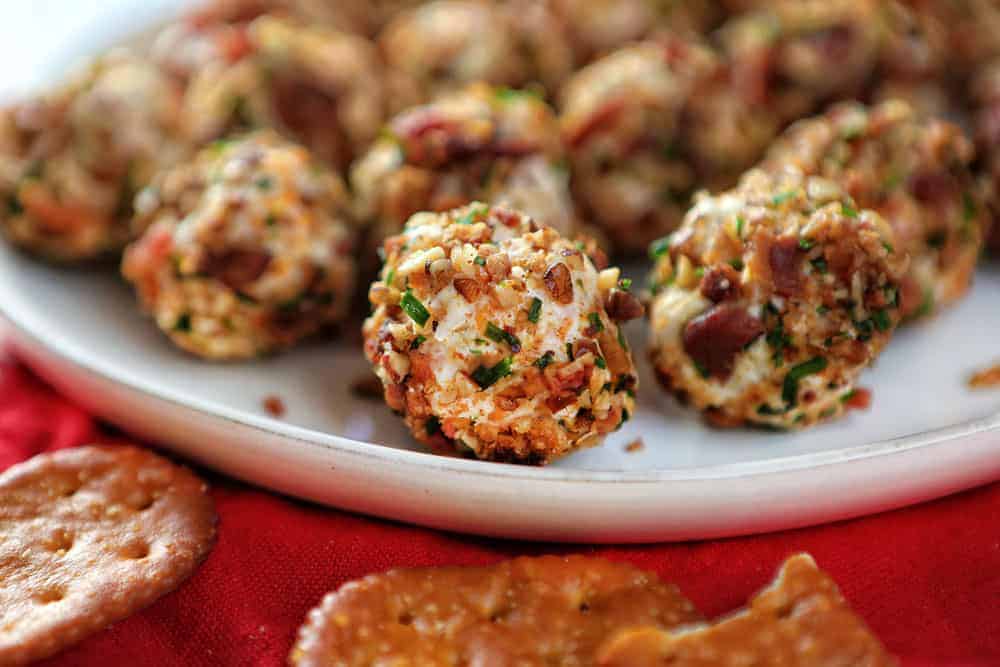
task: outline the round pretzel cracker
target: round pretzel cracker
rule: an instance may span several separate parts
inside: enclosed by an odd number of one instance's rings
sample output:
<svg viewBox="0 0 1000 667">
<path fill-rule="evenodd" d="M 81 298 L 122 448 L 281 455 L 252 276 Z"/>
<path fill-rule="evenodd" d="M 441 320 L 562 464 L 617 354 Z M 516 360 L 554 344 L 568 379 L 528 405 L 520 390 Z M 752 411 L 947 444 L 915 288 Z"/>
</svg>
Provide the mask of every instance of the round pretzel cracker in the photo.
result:
<svg viewBox="0 0 1000 667">
<path fill-rule="evenodd" d="M 178 586 L 204 559 L 215 542 L 217 517 L 205 483 L 190 472 L 146 450 L 130 447 L 86 446 L 39 455 L 0 474 L 0 665 L 19 665 L 51 655 L 93 633 L 132 614 Z"/>
<path fill-rule="evenodd" d="M 549 557 L 521 558 L 486 567 L 456 567 L 397 570 L 349 583 L 329 595 L 309 615 L 288 660 L 295 666 L 391 664 L 397 665 L 518 664 L 590 664 L 602 641 L 624 628 L 637 626 L 671 628 L 699 621 L 702 617 L 675 587 L 630 565 L 579 556 Z"/>
</svg>

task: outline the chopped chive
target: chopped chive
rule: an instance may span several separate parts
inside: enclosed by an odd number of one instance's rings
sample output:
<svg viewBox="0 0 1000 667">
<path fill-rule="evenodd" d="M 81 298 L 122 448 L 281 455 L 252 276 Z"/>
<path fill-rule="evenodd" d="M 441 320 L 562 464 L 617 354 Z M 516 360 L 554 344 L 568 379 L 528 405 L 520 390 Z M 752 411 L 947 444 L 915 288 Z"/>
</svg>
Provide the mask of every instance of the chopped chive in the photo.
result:
<svg viewBox="0 0 1000 667">
<path fill-rule="evenodd" d="M 744 268 L 744 263 L 741 259 L 738 258 L 729 260 L 729 265 L 733 268 L 738 271 L 742 271 Z"/>
<path fill-rule="evenodd" d="M 758 414 L 766 416 L 775 416 L 779 415 L 784 414 L 785 410 L 774 408 L 766 404 L 762 404 L 758 407 L 757 412 Z"/>
<path fill-rule="evenodd" d="M 477 255 L 474 260 L 474 264 L 481 266 L 485 266 L 486 262 L 486 260 L 481 256 Z"/>
<path fill-rule="evenodd" d="M 574 359 L 573 348 L 571 343 L 567 342 L 565 345 L 565 349 L 567 354 L 568 359 L 571 361 Z"/>
<path fill-rule="evenodd" d="M 856 390 L 852 389 L 841 396 L 839 399 L 841 403 L 846 403 L 849 401 L 857 394 Z"/>
<path fill-rule="evenodd" d="M 706 366 L 697 360 L 692 360 L 695 368 L 701 377 L 706 379 L 709 378 L 709 372 Z"/>
<path fill-rule="evenodd" d="M 796 196 L 797 192 L 796 188 L 776 195 L 772 198 L 772 203 L 774 206 L 778 206 L 792 198 Z"/>
<path fill-rule="evenodd" d="M 590 323 L 590 328 L 596 332 L 600 332 L 604 330 L 604 325 L 601 320 L 599 314 L 595 312 L 588 314 L 588 319 Z"/>
<path fill-rule="evenodd" d="M 191 318 L 190 314 L 185 313 L 178 318 L 174 326 L 175 331 L 187 333 L 191 331 L 192 327 Z"/>
<path fill-rule="evenodd" d="M 965 222 L 970 222 L 975 218 L 977 211 L 976 203 L 972 196 L 968 191 L 963 194 L 963 218 Z"/>
<path fill-rule="evenodd" d="M 835 407 L 831 407 L 826 409 L 819 414 L 822 419 L 827 419 L 833 416 L 837 411 Z"/>
<path fill-rule="evenodd" d="M 812 265 L 818 273 L 823 274 L 828 273 L 828 265 L 825 258 L 819 257 L 810 261 Z"/>
<path fill-rule="evenodd" d="M 850 204 L 842 203 L 841 206 L 841 210 L 842 214 L 850 218 L 858 218 L 858 211 L 852 206 Z"/>
<path fill-rule="evenodd" d="M 430 416 L 425 422 L 425 430 L 428 436 L 432 436 L 440 432 L 441 428 L 440 422 L 439 418 L 435 416 Z"/>
<path fill-rule="evenodd" d="M 386 277 L 385 281 L 387 286 L 392 286 L 394 281 L 395 275 L 396 272 L 394 268 L 389 270 Z"/>
<path fill-rule="evenodd" d="M 489 209 L 485 206 L 480 206 L 471 210 L 456 221 L 458 224 L 467 225 L 473 224 L 477 218 L 486 214 Z"/>
<path fill-rule="evenodd" d="M 797 365 L 792 368 L 784 378 L 782 390 L 782 397 L 786 404 L 791 407 L 797 405 L 798 398 L 799 384 L 802 379 L 808 376 L 821 372 L 827 368 L 828 363 L 826 358 L 818 356 Z"/>
<path fill-rule="evenodd" d="M 627 352 L 629 349 L 627 342 L 624 336 L 623 327 L 619 324 L 617 328 L 617 339 L 620 346 Z"/>
<path fill-rule="evenodd" d="M 269 227 L 273 227 L 277 224 L 278 220 L 276 215 L 272 213 L 269 213 L 265 220 L 265 224 Z"/>
<path fill-rule="evenodd" d="M 705 271 L 705 267 L 697 267 L 694 272 L 697 277 L 700 278 L 704 277 Z"/>
<path fill-rule="evenodd" d="M 425 336 L 419 334 L 413 341 L 410 346 L 410 350 L 416 350 L 427 340 Z"/>
<path fill-rule="evenodd" d="M 886 251 L 891 254 L 894 253 L 894 249 L 893 245 L 888 242 L 884 241 L 883 240 L 882 244 Z"/>
<path fill-rule="evenodd" d="M 607 368 L 607 364 L 604 358 L 602 357 L 597 357 L 595 363 L 595 364 L 598 368 L 605 369 Z"/>
<path fill-rule="evenodd" d="M 400 301 L 400 306 L 405 313 L 415 322 L 420 326 L 424 326 L 429 318 L 430 314 L 422 303 L 415 297 L 410 289 L 407 289 Z"/>
<path fill-rule="evenodd" d="M 830 310 L 830 308 L 824 305 L 820 306 L 816 308 L 816 313 L 820 315 L 824 315 L 828 313 Z"/>
<path fill-rule="evenodd" d="M 815 246 L 815 242 L 809 239 L 805 238 L 800 238 L 798 242 L 798 246 L 801 250 L 805 251 L 809 251 Z"/>
<path fill-rule="evenodd" d="M 271 178 L 267 176 L 260 176 L 253 182 L 258 189 L 266 191 L 270 189 L 273 185 L 273 182 Z"/>
<path fill-rule="evenodd" d="M 518 338 L 514 335 L 496 325 L 492 322 L 488 322 L 485 333 L 486 337 L 498 343 L 506 343 L 514 353 L 519 352 L 521 348 L 521 344 Z"/>
<path fill-rule="evenodd" d="M 538 323 L 543 303 L 541 299 L 534 297 L 528 312 L 528 320 L 533 323 Z"/>
<path fill-rule="evenodd" d="M 533 365 L 539 369 L 543 370 L 549 365 L 553 362 L 555 354 L 551 351 L 547 351 L 540 357 L 535 361 Z"/>
<path fill-rule="evenodd" d="M 512 374 L 513 359 L 508 357 L 491 367 L 485 366 L 479 366 L 471 375 L 472 379 L 478 384 L 481 389 L 485 389 L 491 386 L 501 379 Z"/>
<path fill-rule="evenodd" d="M 737 216 L 736 221 L 736 233 L 738 238 L 742 241 L 743 236 L 743 232 L 745 224 L 745 219 L 741 216 Z"/>
<path fill-rule="evenodd" d="M 632 279 L 628 278 L 621 278 L 618 284 L 620 289 L 628 292 L 631 288 L 633 283 Z"/>
<path fill-rule="evenodd" d="M 667 235 L 656 240 L 651 243 L 648 250 L 650 259 L 657 260 L 667 253 L 669 251 L 672 235 Z"/>
<path fill-rule="evenodd" d="M 877 329 L 882 332 L 889 331 L 892 327 L 892 321 L 887 311 L 885 309 L 876 311 L 873 315 L 873 320 Z"/>
</svg>

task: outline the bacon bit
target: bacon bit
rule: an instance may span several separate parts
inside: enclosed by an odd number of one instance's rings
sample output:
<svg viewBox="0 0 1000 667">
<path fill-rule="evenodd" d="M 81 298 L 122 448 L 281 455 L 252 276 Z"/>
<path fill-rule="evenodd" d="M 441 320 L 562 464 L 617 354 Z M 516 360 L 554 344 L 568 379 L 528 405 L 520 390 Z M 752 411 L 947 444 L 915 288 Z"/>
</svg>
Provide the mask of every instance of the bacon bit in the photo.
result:
<svg viewBox="0 0 1000 667">
<path fill-rule="evenodd" d="M 356 397 L 364 399 L 381 399 L 383 394 L 383 389 L 381 381 L 374 375 L 365 375 L 354 380 L 351 386 L 352 394 Z"/>
<path fill-rule="evenodd" d="M 107 221 L 95 213 L 80 205 L 65 204 L 56 201 L 45 186 L 36 182 L 26 184 L 20 188 L 19 198 L 27 213 L 42 223 L 46 229 L 55 233 L 70 233 L 79 229 L 101 228 L 107 225 Z"/>
<path fill-rule="evenodd" d="M 871 406 L 872 394 L 870 390 L 863 388 L 859 388 L 854 390 L 844 402 L 846 409 L 862 410 L 866 410 Z"/>
<path fill-rule="evenodd" d="M 627 453 L 635 453 L 640 451 L 644 449 L 644 443 L 641 437 L 627 443 L 624 447 L 624 451 Z"/>
<path fill-rule="evenodd" d="M 615 288 L 611 289 L 605 301 L 605 307 L 608 314 L 611 319 L 617 322 L 625 322 L 640 318 L 645 314 L 645 309 L 641 302 L 632 294 Z"/>
<path fill-rule="evenodd" d="M 201 272 L 215 278 L 233 290 L 240 290 L 260 277 L 267 269 L 271 262 L 272 258 L 270 254 L 263 250 L 237 248 L 207 255 L 199 267 Z"/>
<path fill-rule="evenodd" d="M 994 388 L 1000 385 L 1000 364 L 987 368 L 977 372 L 969 379 L 969 386 L 974 389 Z"/>
<path fill-rule="evenodd" d="M 609 265 L 609 260 L 606 252 L 601 248 L 597 246 L 595 242 L 590 242 L 586 250 L 587 253 L 595 267 L 599 272 L 605 270 Z"/>
<path fill-rule="evenodd" d="M 286 413 L 286 406 L 280 397 L 272 395 L 265 398 L 262 404 L 265 409 L 272 417 L 279 418 L 283 417 Z"/>
<path fill-rule="evenodd" d="M 769 249 L 768 259 L 772 274 L 772 279 L 777 293 L 787 297 L 796 296 L 800 293 L 802 286 L 802 273 L 801 268 L 804 255 L 800 248 L 798 239 L 793 237 L 783 237 L 775 240 Z"/>
<path fill-rule="evenodd" d="M 466 278 L 456 278 L 453 282 L 456 291 L 469 303 L 474 302 L 482 293 L 482 287 L 477 280 Z"/>
<path fill-rule="evenodd" d="M 731 375 L 737 354 L 747 345 L 765 332 L 761 321 L 749 314 L 745 308 L 732 304 L 720 304 L 703 314 L 693 319 L 686 325 L 683 335 L 683 343 L 686 353 L 709 375 L 717 379 L 724 380 Z"/>
<path fill-rule="evenodd" d="M 560 262 L 553 265 L 548 268 L 543 277 L 544 282 L 548 290 L 558 303 L 565 304 L 573 303 L 573 289 L 570 272 L 566 265 Z"/>
<path fill-rule="evenodd" d="M 700 287 L 701 294 L 713 302 L 717 303 L 734 298 L 739 292 L 741 284 L 740 274 L 731 266 L 723 265 L 711 269 L 704 275 Z"/>
<path fill-rule="evenodd" d="M 958 187 L 956 181 L 949 173 L 942 171 L 923 171 L 913 175 L 910 180 L 909 187 L 914 196 L 922 203 L 928 205 L 941 205 L 954 199 L 958 194 Z"/>
</svg>

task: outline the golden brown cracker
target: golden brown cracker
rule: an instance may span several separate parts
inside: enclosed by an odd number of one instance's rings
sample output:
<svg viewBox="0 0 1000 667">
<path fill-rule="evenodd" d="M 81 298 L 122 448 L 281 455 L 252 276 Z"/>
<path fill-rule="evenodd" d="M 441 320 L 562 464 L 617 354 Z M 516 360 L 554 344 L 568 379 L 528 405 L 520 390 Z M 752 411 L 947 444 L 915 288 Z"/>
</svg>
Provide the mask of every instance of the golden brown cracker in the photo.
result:
<svg viewBox="0 0 1000 667">
<path fill-rule="evenodd" d="M 672 667 L 745 667 L 749 666 L 802 667 L 882 667 L 896 664 L 860 618 L 852 612 L 832 580 L 820 570 L 809 555 L 799 554 L 786 561 L 772 585 L 755 596 L 746 609 L 713 623 L 671 630 L 656 628 L 632 628 L 609 639 L 598 652 L 597 665 L 639 667 L 668 664 Z"/>
<path fill-rule="evenodd" d="M 0 665 L 17 665 L 49 656 L 120 619 L 125 618 L 176 587 L 193 572 L 215 543 L 216 514 L 205 484 L 191 473 L 148 451 L 131 447 L 87 446 L 40 455 L 0 473 Z"/>
<path fill-rule="evenodd" d="M 590 664 L 601 641 L 621 628 L 640 626 L 668 628 L 702 620 L 692 604 L 671 585 L 629 565 L 579 556 L 521 558 L 487 567 L 462 567 L 397 570 L 352 582 L 326 597 L 309 615 L 289 659 L 297 667 L 320 665 L 369 665 L 397 657 L 405 665 L 440 664 Z"/>
</svg>

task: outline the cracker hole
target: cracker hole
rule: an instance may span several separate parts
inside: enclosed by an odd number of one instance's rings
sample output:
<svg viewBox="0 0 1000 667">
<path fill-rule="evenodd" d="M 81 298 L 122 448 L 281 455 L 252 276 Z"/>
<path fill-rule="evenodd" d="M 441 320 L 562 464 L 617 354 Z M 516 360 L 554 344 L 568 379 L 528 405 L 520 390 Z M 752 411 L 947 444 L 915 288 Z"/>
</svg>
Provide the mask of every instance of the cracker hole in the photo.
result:
<svg viewBox="0 0 1000 667">
<path fill-rule="evenodd" d="M 579 612 L 584 613 L 588 613 L 591 608 L 590 604 L 586 601 L 584 601 L 579 604 L 578 608 Z"/>
<path fill-rule="evenodd" d="M 134 560 L 140 560 L 146 558 L 150 552 L 150 548 L 148 543 L 144 541 L 134 541 L 126 546 L 121 553 L 126 558 Z"/>
<path fill-rule="evenodd" d="M 137 511 L 145 511 L 152 507 L 155 502 L 155 498 L 153 496 L 149 496 L 144 498 L 133 507 Z"/>
<path fill-rule="evenodd" d="M 414 616 L 409 612 L 402 612 L 398 617 L 397 622 L 401 625 L 408 626 L 412 624 L 414 620 Z"/>
<path fill-rule="evenodd" d="M 65 593 L 63 589 L 58 587 L 55 587 L 45 590 L 36 595 L 36 599 L 43 604 L 48 604 L 61 601 L 65 597 Z"/>
<path fill-rule="evenodd" d="M 64 530 L 55 530 L 45 544 L 45 547 L 49 552 L 64 553 L 70 550 L 74 543 L 74 536 L 70 533 Z"/>
<path fill-rule="evenodd" d="M 65 498 L 69 498 L 74 496 L 80 489 L 82 485 L 77 485 L 75 486 L 70 486 L 63 490 L 61 495 Z"/>
</svg>

